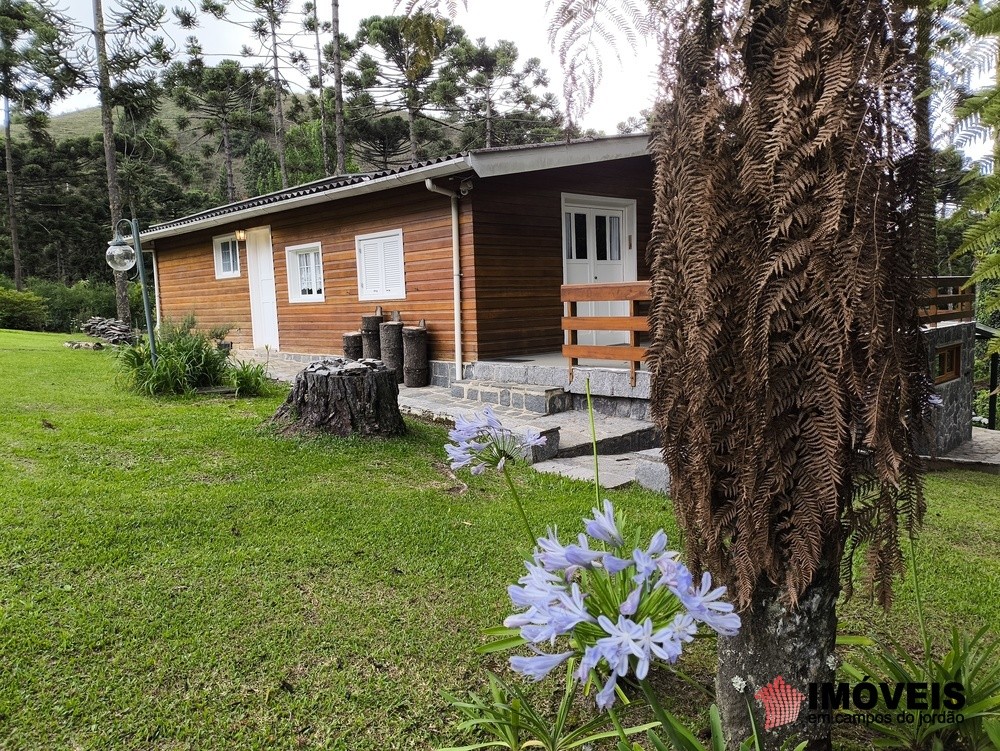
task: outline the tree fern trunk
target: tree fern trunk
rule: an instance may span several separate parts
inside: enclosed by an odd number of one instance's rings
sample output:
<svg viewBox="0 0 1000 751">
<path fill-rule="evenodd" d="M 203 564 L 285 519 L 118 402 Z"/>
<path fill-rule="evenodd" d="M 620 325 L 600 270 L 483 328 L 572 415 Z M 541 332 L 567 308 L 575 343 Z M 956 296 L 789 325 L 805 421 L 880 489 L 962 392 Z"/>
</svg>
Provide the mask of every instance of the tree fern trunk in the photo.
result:
<svg viewBox="0 0 1000 751">
<path fill-rule="evenodd" d="M 751 710 L 764 741 L 760 751 L 778 751 L 786 741 L 809 741 L 808 751 L 826 751 L 831 748 L 830 711 L 823 713 L 827 721 L 810 721 L 810 714 L 820 714 L 819 709 L 809 709 L 809 685 L 833 682 L 835 671 L 827 661 L 834 653 L 837 627 L 836 604 L 840 589 L 838 564 L 832 560 L 817 572 L 813 582 L 800 597 L 796 607 L 791 607 L 782 589 L 765 582 L 754 591 L 749 608 L 741 612 L 742 628 L 738 636 L 718 639 L 718 670 L 716 678 L 716 700 L 723 720 L 728 751 L 739 751 L 740 744 L 752 735 Z M 792 722 L 768 729 L 768 695 L 779 676 L 797 694 L 785 689 L 793 702 L 798 702 L 798 714 Z"/>
</svg>

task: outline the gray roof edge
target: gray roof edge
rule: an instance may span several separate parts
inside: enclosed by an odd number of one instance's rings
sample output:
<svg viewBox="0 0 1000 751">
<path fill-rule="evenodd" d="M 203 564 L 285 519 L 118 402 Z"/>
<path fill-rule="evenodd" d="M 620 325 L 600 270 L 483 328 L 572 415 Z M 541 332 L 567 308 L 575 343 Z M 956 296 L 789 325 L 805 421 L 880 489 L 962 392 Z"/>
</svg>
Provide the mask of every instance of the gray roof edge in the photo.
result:
<svg viewBox="0 0 1000 751">
<path fill-rule="evenodd" d="M 598 138 L 586 141 L 540 144 L 519 148 L 481 150 L 469 152 L 469 161 L 476 174 L 482 177 L 490 177 L 611 161 L 648 155 L 649 134 Z"/>
<path fill-rule="evenodd" d="M 467 171 L 469 167 L 467 156 L 460 156 L 446 161 L 354 183 L 300 196 L 274 200 L 267 203 L 224 212 L 225 207 L 205 212 L 209 215 L 199 219 L 197 214 L 159 225 L 155 225 L 140 233 L 141 240 L 146 242 L 201 230 L 324 202 L 338 198 L 375 192 L 398 185 L 402 186 L 424 181 L 429 178 L 446 176 Z"/>
</svg>

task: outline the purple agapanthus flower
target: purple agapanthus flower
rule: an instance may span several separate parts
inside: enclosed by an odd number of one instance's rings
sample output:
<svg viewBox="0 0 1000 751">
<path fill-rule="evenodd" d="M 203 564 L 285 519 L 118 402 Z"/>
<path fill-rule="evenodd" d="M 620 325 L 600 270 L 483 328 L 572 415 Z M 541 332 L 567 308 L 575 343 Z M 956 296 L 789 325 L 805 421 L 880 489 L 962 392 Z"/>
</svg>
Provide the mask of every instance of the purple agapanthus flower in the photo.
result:
<svg viewBox="0 0 1000 751">
<path fill-rule="evenodd" d="M 573 655 L 573 650 L 557 654 L 544 653 L 536 650 L 535 656 L 528 657 L 520 656 L 515 656 L 510 659 L 511 667 L 517 672 L 537 682 L 543 679 L 555 668 L 562 664 Z"/>
<path fill-rule="evenodd" d="M 723 636 L 733 636 L 737 634 L 741 625 L 740 617 L 735 612 L 732 604 L 721 599 L 726 594 L 726 587 L 722 586 L 712 589 L 712 581 L 710 573 L 706 571 L 703 575 L 701 584 L 699 588 L 692 587 L 685 593 L 680 595 L 680 598 L 694 619 L 703 623 Z"/>
<path fill-rule="evenodd" d="M 593 518 L 585 521 L 585 527 L 587 534 L 593 538 L 604 542 L 617 548 L 624 545 L 624 540 L 616 525 L 613 504 L 605 499 L 603 512 L 596 508 L 592 508 Z"/>
<path fill-rule="evenodd" d="M 488 405 L 481 413 L 473 413 L 471 417 L 457 416 L 455 428 L 448 433 L 453 444 L 446 444 L 445 449 L 451 462 L 451 469 L 469 467 L 474 474 L 481 474 L 488 468 L 503 469 L 507 462 L 514 462 L 527 456 L 533 446 L 545 445 L 546 440 L 539 432 L 529 428 L 519 433 L 504 427 Z"/>
<path fill-rule="evenodd" d="M 576 544 L 563 545 L 553 527 L 537 540 L 533 560 L 526 563 L 527 574 L 508 590 L 513 604 L 523 610 L 505 619 L 505 626 L 518 629 L 522 638 L 530 644 L 536 655 L 511 659 L 511 668 L 537 681 L 572 655 L 580 658 L 574 674 L 579 681 L 601 683 L 594 700 L 602 710 L 614 705 L 618 679 L 632 676 L 641 681 L 647 677 L 653 660 L 675 664 L 702 624 L 725 636 L 735 634 L 742 624 L 732 605 L 724 600 L 725 587 L 713 588 L 710 574 L 704 574 L 697 586 L 689 569 L 679 559 L 679 553 L 667 549 L 668 539 L 663 529 L 655 533 L 646 549 L 636 548 L 628 558 L 619 556 L 625 538 L 618 529 L 611 502 L 604 502 L 603 512 L 593 508 L 593 517 L 584 521 L 589 537 L 580 535 Z M 574 651 L 549 655 L 536 646 L 547 642 L 554 647 L 561 639 L 568 639 Z M 591 549 L 592 540 L 605 544 L 605 550 Z"/>
</svg>

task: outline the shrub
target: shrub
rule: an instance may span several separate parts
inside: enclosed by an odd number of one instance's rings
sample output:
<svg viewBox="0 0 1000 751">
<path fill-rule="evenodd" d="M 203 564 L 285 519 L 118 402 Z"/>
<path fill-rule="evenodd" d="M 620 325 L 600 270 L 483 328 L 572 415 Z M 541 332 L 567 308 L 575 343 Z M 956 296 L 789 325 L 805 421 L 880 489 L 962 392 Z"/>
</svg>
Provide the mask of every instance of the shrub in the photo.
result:
<svg viewBox="0 0 1000 751">
<path fill-rule="evenodd" d="M 214 342 L 205 334 L 194 330 L 194 317 L 190 317 L 179 324 L 171 321 L 163 322 L 157 342 L 157 363 L 153 367 L 149 343 L 143 342 L 121 349 L 120 362 L 126 380 L 131 388 L 139 392 L 151 395 L 188 394 L 199 388 L 209 388 L 224 385 L 230 380 L 229 375 L 231 368 L 227 354 L 219 351 Z"/>
<path fill-rule="evenodd" d="M 15 290 L 0 288 L 0 328 L 39 331 L 44 329 L 48 316 L 48 310 L 43 298 L 31 292 L 19 292 Z"/>
<path fill-rule="evenodd" d="M 237 397 L 254 397 L 267 393 L 270 389 L 270 382 L 264 364 L 241 361 L 230 367 L 229 376 L 230 384 L 235 388 Z"/>
<path fill-rule="evenodd" d="M 144 341 L 120 350 L 119 360 L 124 377 L 129 386 L 138 392 L 150 395 L 190 394 L 197 389 L 229 385 L 235 388 L 237 397 L 259 396 L 269 391 L 269 382 L 264 365 L 246 362 L 234 364 L 229 359 L 228 352 L 220 351 L 214 337 L 218 332 L 202 332 L 197 330 L 195 316 L 189 315 L 180 321 L 166 320 L 161 324 L 157 340 L 157 364 L 153 367 L 149 345 Z"/>
<path fill-rule="evenodd" d="M 114 287 L 109 283 L 81 280 L 69 286 L 62 283 L 34 278 L 28 278 L 26 285 L 29 290 L 45 300 L 49 313 L 45 330 L 71 333 L 79 330 L 79 324 L 93 316 L 116 318 L 116 311 Z"/>
</svg>

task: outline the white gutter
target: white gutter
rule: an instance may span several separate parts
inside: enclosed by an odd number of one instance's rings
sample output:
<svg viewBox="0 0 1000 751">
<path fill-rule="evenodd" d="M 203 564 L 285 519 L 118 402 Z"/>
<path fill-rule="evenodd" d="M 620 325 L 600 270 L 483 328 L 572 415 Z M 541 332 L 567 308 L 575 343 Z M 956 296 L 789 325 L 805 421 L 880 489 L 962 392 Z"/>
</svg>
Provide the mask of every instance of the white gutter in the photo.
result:
<svg viewBox="0 0 1000 751">
<path fill-rule="evenodd" d="M 452 231 L 453 289 L 454 325 L 456 380 L 463 380 L 463 363 L 461 301 L 460 239 L 458 193 L 436 186 L 431 178 L 426 178 L 424 182 L 426 189 L 432 192 L 447 196 L 451 199 Z"/>
<path fill-rule="evenodd" d="M 241 222 L 261 216 L 325 202 L 337 198 L 370 193 L 421 182 L 426 178 L 440 177 L 469 171 L 468 157 L 459 157 L 452 160 L 370 180 L 299 197 L 288 198 L 187 223 L 170 225 L 161 229 L 154 227 L 140 234 L 142 242 L 180 235 L 213 227 Z"/>
</svg>

